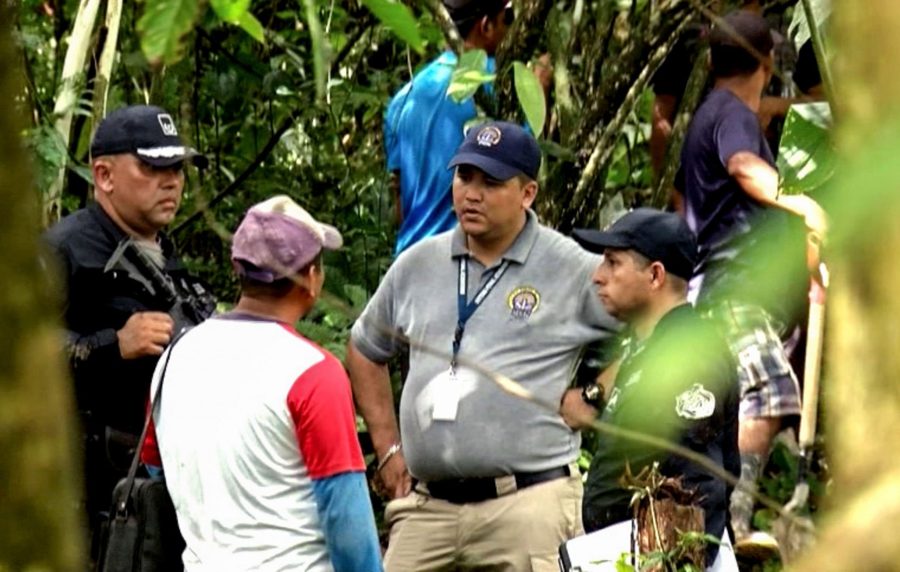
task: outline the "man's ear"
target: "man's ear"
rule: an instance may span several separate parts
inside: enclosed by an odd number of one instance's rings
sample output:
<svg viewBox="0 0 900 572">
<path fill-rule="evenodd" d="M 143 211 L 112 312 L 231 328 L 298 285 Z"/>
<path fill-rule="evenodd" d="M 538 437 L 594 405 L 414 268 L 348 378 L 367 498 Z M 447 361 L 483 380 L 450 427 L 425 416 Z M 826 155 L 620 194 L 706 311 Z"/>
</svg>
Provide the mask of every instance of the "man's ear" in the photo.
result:
<svg viewBox="0 0 900 572">
<path fill-rule="evenodd" d="M 653 261 L 650 266 L 651 276 L 651 286 L 652 286 L 658 289 L 665 285 L 667 281 L 667 274 L 665 268 L 662 263 L 658 261 Z"/>
<path fill-rule="evenodd" d="M 534 201 L 536 197 L 538 190 L 538 185 L 536 181 L 530 179 L 523 187 L 523 204 L 524 208 L 530 208 Z"/>
<path fill-rule="evenodd" d="M 112 161 L 105 158 L 97 158 L 92 163 L 91 168 L 94 181 L 95 193 L 108 193 L 112 191 L 113 185 L 113 178 Z"/>
</svg>

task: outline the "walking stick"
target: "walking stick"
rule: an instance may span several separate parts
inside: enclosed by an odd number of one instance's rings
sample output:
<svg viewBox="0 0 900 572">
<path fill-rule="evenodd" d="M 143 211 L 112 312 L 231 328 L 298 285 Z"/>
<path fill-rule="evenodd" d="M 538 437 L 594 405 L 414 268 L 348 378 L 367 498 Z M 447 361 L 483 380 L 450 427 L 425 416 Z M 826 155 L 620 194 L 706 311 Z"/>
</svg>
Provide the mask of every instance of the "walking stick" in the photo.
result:
<svg viewBox="0 0 900 572">
<path fill-rule="evenodd" d="M 800 452 L 798 461 L 797 482 L 792 497 L 784 507 L 786 511 L 797 513 L 806 506 L 809 496 L 809 487 L 807 477 L 816 435 L 819 389 L 823 343 L 826 294 L 829 281 L 828 269 L 824 262 L 818 261 L 818 252 L 821 245 L 817 236 L 810 234 L 809 239 L 811 252 L 816 254 L 810 262 L 816 266 L 811 273 L 809 296 L 810 301 L 807 336 L 807 345 L 804 366 L 804 378 L 803 399 L 798 440 Z M 788 557 L 795 554 L 812 541 L 812 523 L 808 519 L 805 527 L 787 526 L 785 537 L 786 542 L 781 542 L 783 554 Z"/>
</svg>

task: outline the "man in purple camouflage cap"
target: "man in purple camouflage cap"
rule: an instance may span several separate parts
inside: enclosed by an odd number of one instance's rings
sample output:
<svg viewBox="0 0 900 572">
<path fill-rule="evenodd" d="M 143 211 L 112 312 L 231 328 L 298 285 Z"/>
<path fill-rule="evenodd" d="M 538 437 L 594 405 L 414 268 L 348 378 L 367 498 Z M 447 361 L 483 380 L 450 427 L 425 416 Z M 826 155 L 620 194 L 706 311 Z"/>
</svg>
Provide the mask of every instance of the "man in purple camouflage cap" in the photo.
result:
<svg viewBox="0 0 900 572">
<path fill-rule="evenodd" d="M 322 251 L 340 248 L 343 239 L 337 229 L 319 222 L 287 196 L 279 195 L 252 207 L 234 234 L 231 257 L 241 283 L 241 297 L 233 311 L 209 320 L 186 334 L 172 348 L 153 431 L 143 452 L 144 462 L 162 466 L 187 546 L 183 558 L 186 570 L 264 571 L 268 570 L 381 571 L 381 556 L 359 443 L 349 381 L 338 358 L 296 333 L 293 325 L 312 308 L 323 287 Z M 157 369 L 153 390 L 162 381 Z"/>
</svg>

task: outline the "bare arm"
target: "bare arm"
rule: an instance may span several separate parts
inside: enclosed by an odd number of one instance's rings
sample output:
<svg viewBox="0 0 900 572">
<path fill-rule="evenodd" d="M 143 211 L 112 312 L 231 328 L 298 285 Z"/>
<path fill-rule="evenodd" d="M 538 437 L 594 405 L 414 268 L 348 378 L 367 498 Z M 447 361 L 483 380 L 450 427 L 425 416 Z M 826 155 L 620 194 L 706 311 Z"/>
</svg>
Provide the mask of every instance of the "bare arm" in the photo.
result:
<svg viewBox="0 0 900 572">
<path fill-rule="evenodd" d="M 779 184 L 779 179 L 777 171 L 761 158 L 753 153 L 745 151 L 741 151 L 730 157 L 726 165 L 729 175 L 733 176 L 743 191 L 760 203 L 787 211 L 803 218 L 809 230 L 823 237 L 827 230 L 827 220 L 824 212 L 814 200 L 804 195 L 780 195 L 778 190 Z"/>
<path fill-rule="evenodd" d="M 394 201 L 394 215 L 395 223 L 398 228 L 402 225 L 403 217 L 400 189 L 400 173 L 398 169 L 390 173 L 389 186 L 392 193 L 392 197 Z"/>
<path fill-rule="evenodd" d="M 388 365 L 374 362 L 359 352 L 351 339 L 348 345 L 347 362 L 353 393 L 360 412 L 366 422 L 379 465 L 393 444 L 400 442 L 400 434 L 394 408 Z M 402 452 L 397 452 L 384 464 L 379 475 L 389 498 L 398 498 L 408 495 L 411 489 L 411 481 Z"/>
<path fill-rule="evenodd" d="M 673 95 L 663 94 L 657 94 L 654 100 L 652 111 L 651 134 L 649 143 L 650 147 L 651 163 L 654 171 L 658 176 L 662 168 L 669 139 L 671 135 L 676 109 L 677 98 Z"/>
</svg>

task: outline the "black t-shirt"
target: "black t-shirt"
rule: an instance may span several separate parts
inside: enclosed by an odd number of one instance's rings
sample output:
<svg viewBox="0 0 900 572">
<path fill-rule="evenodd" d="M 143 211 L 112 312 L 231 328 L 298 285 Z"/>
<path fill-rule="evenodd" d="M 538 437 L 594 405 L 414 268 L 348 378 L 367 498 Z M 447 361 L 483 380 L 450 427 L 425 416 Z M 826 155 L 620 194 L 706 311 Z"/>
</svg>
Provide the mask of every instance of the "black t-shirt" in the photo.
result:
<svg viewBox="0 0 900 572">
<path fill-rule="evenodd" d="M 728 348 L 711 324 L 701 319 L 690 305 L 684 304 L 667 313 L 643 343 L 633 340 L 627 342 L 613 391 L 600 421 L 669 440 L 706 456 L 732 474 L 739 475 L 740 463 L 737 443 L 738 387 L 735 366 Z M 668 476 L 683 476 L 683 486 L 699 490 L 706 519 L 706 532 L 719 538 L 725 529 L 730 487 L 691 462 L 653 447 L 622 438 L 601 434 L 585 484 L 583 515 L 585 530 L 593 531 L 628 518 L 631 492 L 618 484 L 627 462 L 635 476 L 644 467 L 659 460 L 661 473 Z M 710 544 L 707 553 L 710 563 L 716 556 L 718 545 Z"/>
<path fill-rule="evenodd" d="M 698 261 L 696 273 L 703 273 L 707 267 L 720 261 L 736 259 L 740 250 L 740 241 L 760 220 L 766 209 L 742 190 L 735 179 L 728 174 L 726 164 L 737 152 L 748 151 L 760 157 L 774 168 L 775 161 L 755 114 L 738 97 L 728 90 L 718 89 L 708 95 L 695 114 L 687 133 L 681 156 L 682 164 L 676 180 L 676 188 L 684 197 L 686 220 L 698 239 Z"/>
</svg>

